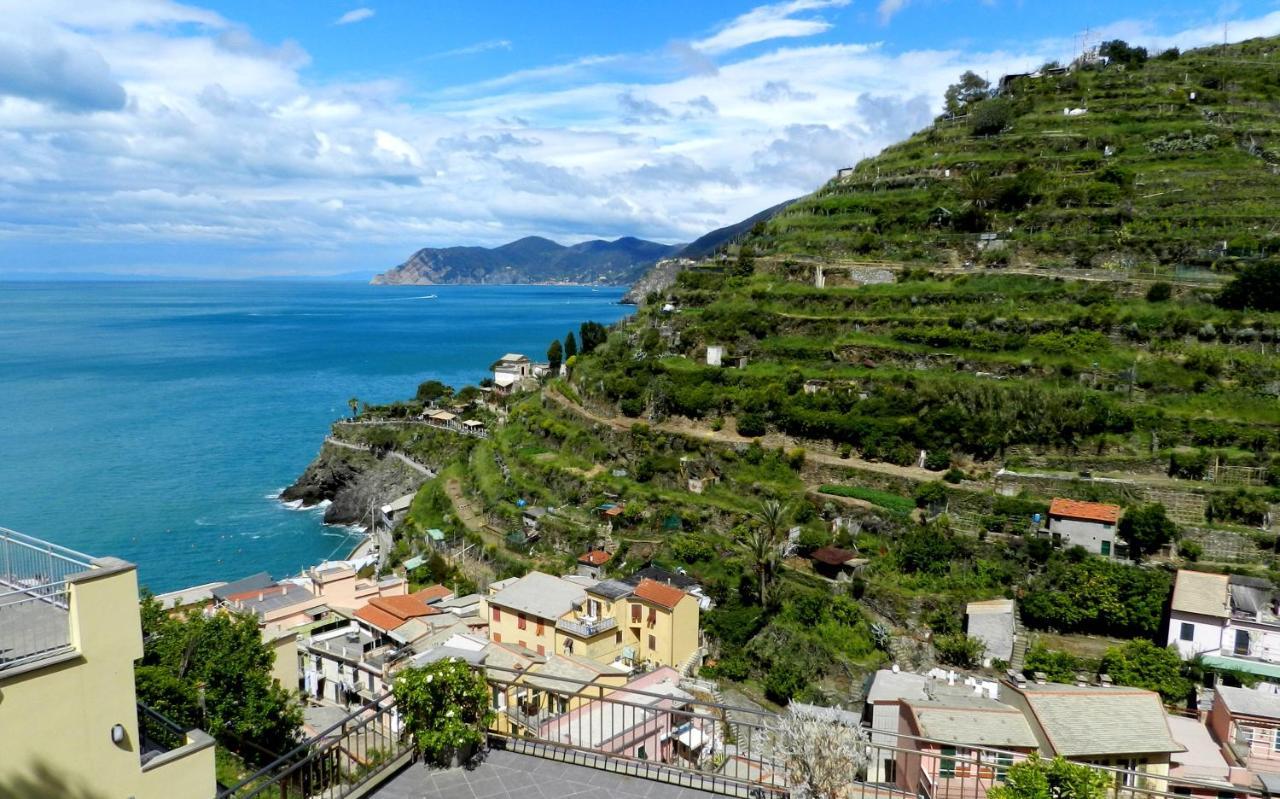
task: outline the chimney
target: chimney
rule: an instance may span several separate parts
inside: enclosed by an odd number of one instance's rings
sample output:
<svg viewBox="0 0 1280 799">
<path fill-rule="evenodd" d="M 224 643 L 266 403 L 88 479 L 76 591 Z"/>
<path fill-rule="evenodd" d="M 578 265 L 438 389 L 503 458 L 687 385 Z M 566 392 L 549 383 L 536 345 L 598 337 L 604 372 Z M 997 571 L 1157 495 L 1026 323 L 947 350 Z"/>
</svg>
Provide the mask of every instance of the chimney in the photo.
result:
<svg viewBox="0 0 1280 799">
<path fill-rule="evenodd" d="M 1027 680 L 1024 674 L 1019 673 L 1015 675 L 1015 681 L 1016 685 L 1020 688 L 1025 688 L 1027 684 Z"/>
<path fill-rule="evenodd" d="M 1089 683 L 1089 674 L 1082 672 L 1078 672 L 1075 677 L 1077 686 L 1087 686 Z"/>
<path fill-rule="evenodd" d="M 1036 684 L 1043 685 L 1047 683 L 1047 676 L 1044 672 L 1036 671 L 1033 676 Z"/>
<path fill-rule="evenodd" d="M 1112 680 L 1111 675 L 1104 673 L 1098 675 L 1099 683 L 1101 686 L 1108 687 L 1112 687 Z"/>
<path fill-rule="evenodd" d="M 264 600 L 264 592 L 260 591 L 258 595 L 258 601 L 261 602 Z"/>
</svg>

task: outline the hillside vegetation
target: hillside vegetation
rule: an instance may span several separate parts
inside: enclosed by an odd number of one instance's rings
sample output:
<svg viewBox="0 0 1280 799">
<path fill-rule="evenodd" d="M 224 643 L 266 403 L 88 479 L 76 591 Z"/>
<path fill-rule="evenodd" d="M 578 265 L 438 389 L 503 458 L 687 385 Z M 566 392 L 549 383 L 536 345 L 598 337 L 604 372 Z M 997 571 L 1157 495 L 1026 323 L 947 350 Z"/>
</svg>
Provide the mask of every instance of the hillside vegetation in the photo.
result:
<svg viewBox="0 0 1280 799">
<path fill-rule="evenodd" d="M 1223 268 L 1274 254 L 1280 246 L 1275 220 L 1280 200 L 1280 131 L 1275 110 L 1280 99 L 1280 47 L 1275 39 L 1261 39 L 1182 53 L 1171 51 L 1146 60 L 1015 79 L 993 98 L 976 93 L 930 127 L 870 158 L 763 225 L 751 244 L 762 252 L 955 264 L 970 260 L 986 263 L 1143 269 Z M 975 234 L 993 233 L 1008 245 L 979 250 Z"/>
</svg>

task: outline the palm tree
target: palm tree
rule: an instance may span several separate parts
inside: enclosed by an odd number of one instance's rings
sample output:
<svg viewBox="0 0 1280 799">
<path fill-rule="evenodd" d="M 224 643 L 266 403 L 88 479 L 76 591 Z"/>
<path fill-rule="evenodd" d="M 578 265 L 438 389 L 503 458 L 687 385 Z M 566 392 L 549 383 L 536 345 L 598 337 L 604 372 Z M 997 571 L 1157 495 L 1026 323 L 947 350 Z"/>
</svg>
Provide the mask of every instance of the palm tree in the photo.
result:
<svg viewBox="0 0 1280 799">
<path fill-rule="evenodd" d="M 775 570 L 782 536 L 785 531 L 789 508 L 774 499 L 765 499 L 752 515 L 752 520 L 741 533 L 736 541 L 746 553 L 758 576 L 760 601 L 762 606 L 766 604 L 768 584 Z"/>
<path fill-rule="evenodd" d="M 351 411 L 353 420 L 356 418 L 359 405 L 359 401 L 357 397 L 353 397 L 348 400 L 348 405 Z"/>
</svg>

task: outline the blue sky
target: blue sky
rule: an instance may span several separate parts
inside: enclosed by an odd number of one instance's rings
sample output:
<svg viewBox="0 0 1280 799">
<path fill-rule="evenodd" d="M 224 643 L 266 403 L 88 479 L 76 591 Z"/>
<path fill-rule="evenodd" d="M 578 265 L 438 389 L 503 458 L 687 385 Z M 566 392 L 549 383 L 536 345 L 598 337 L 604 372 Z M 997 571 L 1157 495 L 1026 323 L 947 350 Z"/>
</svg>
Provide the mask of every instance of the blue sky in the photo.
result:
<svg viewBox="0 0 1280 799">
<path fill-rule="evenodd" d="M 1280 33 L 1280 6 L 1272 2 L 1045 2 L 1038 0 L 783 0 L 773 3 L 687 2 L 366 2 L 264 0 L 184 4 L 163 0 L 0 0 L 7 23 L 0 32 L 0 274 L 87 271 L 229 277 L 381 270 L 422 246 L 496 244 L 533 233 L 567 242 L 628 235 L 679 242 L 818 187 L 827 176 L 926 124 L 939 111 L 942 91 L 965 68 L 992 76 L 1074 56 L 1084 31 L 1159 48 L 1220 41 Z"/>
</svg>

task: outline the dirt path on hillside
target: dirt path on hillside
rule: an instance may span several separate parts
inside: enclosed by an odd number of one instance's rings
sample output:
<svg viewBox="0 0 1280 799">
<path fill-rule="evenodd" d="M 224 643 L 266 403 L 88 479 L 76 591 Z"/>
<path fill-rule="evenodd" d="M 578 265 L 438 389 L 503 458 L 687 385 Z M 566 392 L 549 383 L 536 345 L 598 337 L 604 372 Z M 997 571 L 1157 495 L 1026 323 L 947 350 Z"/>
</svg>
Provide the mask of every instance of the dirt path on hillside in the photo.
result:
<svg viewBox="0 0 1280 799">
<path fill-rule="evenodd" d="M 770 433 L 758 439 L 763 445 L 773 447 L 805 447 L 805 459 L 815 463 L 844 468 L 855 468 L 901 478 L 924 482 L 937 480 L 940 476 L 936 473 L 922 468 L 900 466 L 888 463 L 868 461 L 854 456 L 843 458 L 833 452 L 810 449 L 815 442 L 799 442 L 786 436 L 775 433 Z M 740 435 L 727 429 L 715 430 L 688 420 L 668 421 L 648 425 L 653 429 L 686 436 L 723 445 L 745 445 L 757 440 Z M 571 412 L 598 424 L 603 424 L 620 431 L 625 431 L 644 420 L 612 416 L 608 417 L 602 416 L 580 405 L 551 388 L 545 388 L 544 395 Z"/>
</svg>

